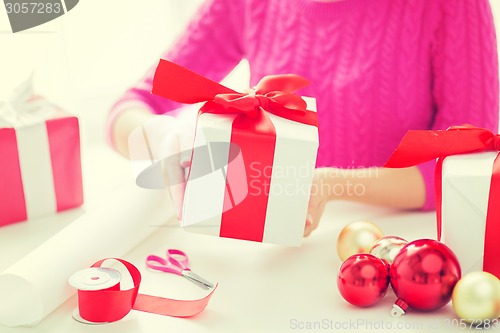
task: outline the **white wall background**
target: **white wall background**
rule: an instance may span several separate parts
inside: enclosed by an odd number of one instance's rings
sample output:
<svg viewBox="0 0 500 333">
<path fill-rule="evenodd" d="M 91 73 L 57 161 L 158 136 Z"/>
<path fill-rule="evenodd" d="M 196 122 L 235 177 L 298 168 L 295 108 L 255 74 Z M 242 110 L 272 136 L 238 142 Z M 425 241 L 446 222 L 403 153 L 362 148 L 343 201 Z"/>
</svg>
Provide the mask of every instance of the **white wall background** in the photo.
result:
<svg viewBox="0 0 500 333">
<path fill-rule="evenodd" d="M 16 85 L 34 71 L 36 90 L 71 111 L 80 115 L 91 142 L 101 142 L 104 138 L 103 126 L 107 111 L 113 102 L 128 87 L 141 77 L 148 67 L 157 62 L 160 55 L 177 37 L 183 30 L 190 17 L 203 0 L 80 0 L 80 4 L 67 14 L 55 20 L 25 32 L 11 34 L 5 10 L 0 10 L 0 99 L 4 98 Z M 244 64 L 225 82 L 236 88 L 245 86 L 248 81 L 248 75 Z M 500 40 L 500 0 L 490 0 L 496 21 L 498 35 Z"/>
</svg>

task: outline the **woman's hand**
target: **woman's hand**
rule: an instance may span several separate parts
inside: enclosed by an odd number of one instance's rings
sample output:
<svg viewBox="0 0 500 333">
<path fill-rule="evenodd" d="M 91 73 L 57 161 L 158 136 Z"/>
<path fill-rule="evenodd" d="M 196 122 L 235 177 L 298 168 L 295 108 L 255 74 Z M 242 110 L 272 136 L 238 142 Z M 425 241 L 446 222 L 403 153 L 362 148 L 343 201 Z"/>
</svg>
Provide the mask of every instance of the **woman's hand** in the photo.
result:
<svg viewBox="0 0 500 333">
<path fill-rule="evenodd" d="M 377 167 L 370 168 L 343 169 L 335 168 L 318 168 L 314 172 L 307 217 L 303 236 L 307 236 L 317 228 L 325 206 L 327 202 L 334 199 L 352 201 L 401 209 L 420 209 L 425 203 L 426 190 L 424 181 L 418 167 L 414 167 L 399 169 L 392 169 Z"/>
<path fill-rule="evenodd" d="M 330 183 L 328 182 L 332 180 L 328 178 L 329 171 L 334 169 L 328 168 L 319 168 L 314 170 L 313 181 L 312 180 L 311 193 L 308 208 L 308 210 L 304 232 L 305 237 L 309 236 L 318 226 L 319 222 L 324 210 L 326 204 L 331 198 Z"/>
<path fill-rule="evenodd" d="M 191 164 L 192 150 L 194 139 L 194 124 L 187 123 L 182 121 L 176 120 L 175 127 L 163 141 L 163 151 L 166 155 L 162 162 L 163 176 L 165 182 L 169 189 L 173 203 L 177 213 L 178 220 L 182 221 L 182 210 L 184 199 L 184 195 L 189 168 Z"/>
<path fill-rule="evenodd" d="M 187 171 L 190 165 L 194 134 L 195 118 L 191 118 L 185 115 L 174 117 L 167 115 L 156 115 L 147 117 L 135 116 L 135 120 L 143 120 L 142 123 L 129 124 L 135 126 L 128 136 L 126 154 L 131 161 L 137 177 L 136 183 L 140 186 L 146 188 L 168 188 L 179 220 L 181 219 Z"/>
</svg>

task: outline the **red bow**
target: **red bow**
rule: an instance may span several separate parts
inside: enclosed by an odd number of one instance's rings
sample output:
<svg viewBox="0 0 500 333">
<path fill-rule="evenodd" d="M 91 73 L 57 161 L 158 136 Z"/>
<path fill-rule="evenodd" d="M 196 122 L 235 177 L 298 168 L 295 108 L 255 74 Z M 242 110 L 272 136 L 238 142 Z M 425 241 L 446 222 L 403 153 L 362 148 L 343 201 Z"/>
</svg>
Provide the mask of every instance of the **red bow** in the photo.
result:
<svg viewBox="0 0 500 333">
<path fill-rule="evenodd" d="M 278 116 L 306 124 L 317 126 L 317 118 L 316 113 L 307 110 L 305 101 L 294 92 L 310 84 L 308 80 L 298 75 L 292 74 L 269 75 L 265 77 L 248 93 L 239 93 L 204 77 L 174 63 L 161 59 L 155 73 L 152 93 L 182 103 L 189 103 L 208 102 L 209 107 L 205 107 L 201 110 L 213 109 L 209 112 L 222 113 L 240 113 L 255 119 L 263 109 Z"/>
<path fill-rule="evenodd" d="M 500 135 L 493 133 L 487 129 L 481 128 L 466 124 L 461 126 L 453 126 L 445 130 L 410 130 L 403 138 L 401 142 L 384 166 L 391 168 L 397 168 L 413 166 L 438 158 L 459 154 L 500 150 Z"/>
</svg>

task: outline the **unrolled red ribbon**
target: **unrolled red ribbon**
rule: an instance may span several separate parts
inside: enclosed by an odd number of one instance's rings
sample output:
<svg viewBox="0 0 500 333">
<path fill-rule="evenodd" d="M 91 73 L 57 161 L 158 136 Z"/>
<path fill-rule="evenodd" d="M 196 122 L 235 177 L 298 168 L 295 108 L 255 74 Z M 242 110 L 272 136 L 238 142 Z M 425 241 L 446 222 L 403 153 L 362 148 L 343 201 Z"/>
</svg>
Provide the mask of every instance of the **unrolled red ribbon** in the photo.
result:
<svg viewBox="0 0 500 333">
<path fill-rule="evenodd" d="M 309 84 L 305 78 L 292 74 L 272 75 L 264 77 L 250 93 L 239 93 L 204 77 L 174 63 L 161 59 L 154 76 L 152 93 L 182 103 L 191 103 L 206 102 L 199 113 L 232 114 L 238 114 L 233 121 L 230 142 L 241 149 L 246 170 L 248 175 L 253 161 L 260 161 L 259 165 L 262 170 L 271 170 L 274 162 L 276 139 L 276 132 L 273 124 L 267 112 L 297 122 L 317 127 L 317 116 L 315 112 L 307 110 L 305 101 L 299 96 L 293 93 Z M 261 242 L 263 238 L 268 202 L 268 192 L 265 188 L 266 184 L 270 184 L 272 176 L 267 172 L 259 172 L 259 176 L 253 178 L 254 184 L 261 184 L 260 195 L 248 195 L 237 207 L 223 212 L 219 236 Z M 227 179 L 238 177 L 239 173 L 236 166 L 229 164 L 227 170 Z M 224 207 L 232 206 L 231 202 L 231 195 L 224 195 Z"/>
<path fill-rule="evenodd" d="M 118 284 L 107 289 L 94 291 L 78 290 L 78 304 L 80 316 L 85 320 L 96 323 L 101 323 L 118 321 L 128 314 L 132 309 L 145 312 L 168 316 L 181 317 L 188 317 L 193 316 L 203 311 L 206 307 L 215 289 L 215 287 L 208 295 L 201 299 L 191 300 L 177 300 L 155 296 L 139 294 L 139 290 L 141 279 L 141 275 L 138 269 L 130 263 L 124 260 L 116 258 L 106 258 L 95 263 L 90 267 L 101 267 L 102 263 L 107 260 L 113 259 L 118 261 L 124 265 L 132 277 L 133 287 L 127 290 L 120 290 L 120 285 Z"/>
<path fill-rule="evenodd" d="M 479 128 L 471 125 L 464 125 L 460 126 L 453 126 L 445 130 L 409 130 L 384 166 L 391 168 L 400 168 L 414 166 L 437 158 L 435 173 L 436 211 L 437 223 L 437 239 L 441 240 L 442 222 L 442 165 L 445 157 L 453 155 L 489 151 L 500 151 L 500 135 L 483 128 Z M 500 253 L 500 243 L 495 239 L 500 233 L 500 180 L 500 153 L 494 161 L 491 180 L 486 222 L 484 251 L 483 270 L 500 277 L 500 265 L 497 258 Z"/>
</svg>

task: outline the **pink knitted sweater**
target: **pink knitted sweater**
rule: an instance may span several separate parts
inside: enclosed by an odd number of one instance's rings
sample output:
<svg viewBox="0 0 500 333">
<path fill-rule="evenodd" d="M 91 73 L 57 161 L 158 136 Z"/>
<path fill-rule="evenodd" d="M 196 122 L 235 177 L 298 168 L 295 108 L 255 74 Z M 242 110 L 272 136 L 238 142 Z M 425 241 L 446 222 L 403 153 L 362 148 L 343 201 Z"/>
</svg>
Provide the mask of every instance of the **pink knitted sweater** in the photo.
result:
<svg viewBox="0 0 500 333">
<path fill-rule="evenodd" d="M 313 84 L 299 92 L 303 95 L 316 97 L 320 127 L 320 143 L 317 166 L 332 166 L 346 168 L 382 166 L 408 129 L 445 129 L 450 126 L 467 123 L 497 131 L 499 94 L 498 63 L 494 25 L 488 0 L 346 0 L 334 2 L 307 0 L 208 0 L 201 8 L 183 35 L 163 57 L 219 82 L 245 57 L 250 65 L 252 86 L 264 75 L 280 73 L 295 73 L 308 78 Z M 151 70 L 136 86 L 127 91 L 111 112 L 110 123 L 128 101 L 141 102 L 158 114 L 170 111 L 180 105 L 150 94 L 153 74 Z M 434 207 L 433 182 L 433 162 L 419 166 L 427 186 L 426 209 Z"/>
</svg>

